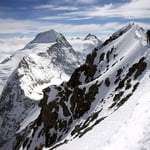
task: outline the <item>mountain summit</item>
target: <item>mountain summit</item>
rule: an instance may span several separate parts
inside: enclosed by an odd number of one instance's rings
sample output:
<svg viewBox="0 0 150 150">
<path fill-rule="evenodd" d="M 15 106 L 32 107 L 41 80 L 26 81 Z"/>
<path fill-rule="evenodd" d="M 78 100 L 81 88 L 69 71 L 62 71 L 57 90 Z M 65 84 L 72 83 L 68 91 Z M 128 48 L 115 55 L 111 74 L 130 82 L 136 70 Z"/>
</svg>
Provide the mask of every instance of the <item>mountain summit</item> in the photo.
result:
<svg viewBox="0 0 150 150">
<path fill-rule="evenodd" d="M 94 39 L 98 39 L 96 36 L 90 33 L 83 39 L 85 40 Z"/>
<path fill-rule="evenodd" d="M 51 29 L 51 30 L 44 32 L 38 34 L 32 42 L 31 40 L 32 45 L 34 43 L 51 43 L 56 42 L 57 39 L 61 37 L 60 33 L 56 32 L 55 30 Z"/>
</svg>

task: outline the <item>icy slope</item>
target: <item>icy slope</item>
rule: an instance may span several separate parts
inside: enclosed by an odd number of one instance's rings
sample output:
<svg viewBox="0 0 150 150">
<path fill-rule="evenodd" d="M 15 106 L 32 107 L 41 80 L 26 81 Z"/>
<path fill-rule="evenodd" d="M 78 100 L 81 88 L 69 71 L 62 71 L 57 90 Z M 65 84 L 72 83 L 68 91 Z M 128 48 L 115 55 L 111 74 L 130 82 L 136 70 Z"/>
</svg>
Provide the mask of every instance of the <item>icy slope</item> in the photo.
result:
<svg viewBox="0 0 150 150">
<path fill-rule="evenodd" d="M 135 100 L 136 92 L 138 92 L 139 96 L 142 95 L 144 80 L 148 80 L 150 50 L 146 45 L 144 31 L 137 25 L 129 24 L 112 35 L 108 40 L 104 42 L 101 48 L 93 50 L 93 52 L 87 56 L 86 63 L 76 69 L 67 83 L 65 82 L 59 86 L 50 86 L 44 90 L 44 96 L 39 105 L 41 109 L 39 116 L 33 122 L 29 124 L 21 130 L 11 142 L 11 146 L 7 143 L 11 148 L 13 146 L 15 150 L 26 149 L 30 150 L 47 148 L 48 149 L 70 149 L 77 148 L 82 150 L 94 148 L 101 145 L 101 149 L 111 145 L 115 139 L 115 131 L 118 131 L 118 135 L 123 132 L 120 128 L 120 122 L 124 122 L 124 120 L 128 120 L 128 126 L 130 126 L 130 121 L 134 120 L 134 115 L 132 107 L 125 118 L 119 117 L 123 120 L 113 125 L 109 124 L 109 119 L 112 115 L 112 120 L 110 119 L 113 123 L 113 116 L 118 113 L 118 115 L 125 114 L 123 110 L 127 110 L 126 105 L 135 106 L 136 102 L 133 102 Z M 103 138 L 103 146 L 101 143 L 96 137 Z M 124 141 L 124 145 L 128 146 L 128 142 Z M 135 111 L 140 110 L 136 106 Z M 110 134 L 110 142 L 107 140 Z M 140 139 L 135 139 L 134 144 L 135 143 Z M 118 117 L 116 116 L 114 119 L 116 121 Z M 107 132 L 105 128 L 110 131 L 112 132 Z M 92 135 L 94 139 L 89 138 Z M 144 117 L 144 121 L 148 117 Z M 133 114 L 132 118 L 130 114 Z M 105 132 L 107 136 L 104 136 Z M 66 143 L 69 144 L 62 145 Z"/>
</svg>

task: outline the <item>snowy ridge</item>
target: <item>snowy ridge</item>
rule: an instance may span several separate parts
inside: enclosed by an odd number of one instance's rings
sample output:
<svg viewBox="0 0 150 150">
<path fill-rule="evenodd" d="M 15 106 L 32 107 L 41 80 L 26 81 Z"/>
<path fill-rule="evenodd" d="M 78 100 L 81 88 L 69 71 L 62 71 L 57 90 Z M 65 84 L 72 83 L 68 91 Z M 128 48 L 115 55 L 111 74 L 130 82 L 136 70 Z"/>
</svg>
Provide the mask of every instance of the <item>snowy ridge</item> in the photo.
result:
<svg viewBox="0 0 150 150">
<path fill-rule="evenodd" d="M 105 128 L 111 131 L 111 125 L 104 122 L 109 122 L 109 118 L 113 120 L 113 116 L 123 110 L 126 105 L 131 106 L 130 103 L 137 104 L 137 102 L 133 102 L 136 98 L 136 92 L 138 92 L 138 96 L 142 95 L 143 87 L 145 80 L 149 80 L 149 64 L 150 48 L 146 45 L 144 32 L 139 26 L 132 24 L 128 25 L 111 36 L 110 39 L 104 42 L 101 48 L 93 50 L 93 52 L 87 56 L 86 63 L 76 69 L 72 75 L 70 80 L 61 84 L 60 86 L 56 85 L 48 87 L 43 91 L 44 93 L 43 99 L 40 101 L 39 106 L 41 109 L 39 116 L 31 123 L 26 126 L 23 130 L 19 132 L 12 144 L 15 150 L 24 149 L 32 150 L 35 149 L 64 149 L 66 150 L 78 148 L 84 150 L 93 148 L 102 150 L 108 148 L 112 149 L 116 148 L 113 141 L 115 136 L 113 130 L 108 134 L 106 130 L 107 135 L 102 141 L 104 145 L 100 145 L 99 140 L 96 140 L 93 146 L 89 141 L 91 134 L 95 139 L 97 135 L 101 140 L 105 131 L 101 134 L 98 130 L 103 131 Z M 136 140 L 133 145 L 128 145 L 124 140 L 124 144 L 133 147 L 128 147 L 128 149 L 135 148 L 137 141 L 146 140 L 144 138 Z M 112 128 L 115 127 L 115 131 L 122 133 L 122 129 L 118 130 L 119 124 L 116 123 Z M 140 146 L 145 148 L 144 142 L 140 142 Z M 111 134 L 111 142 L 108 143 L 108 138 Z M 119 149 L 126 150 L 124 146 Z M 137 106 L 137 112 L 139 109 Z M 123 115 L 126 112 L 122 112 Z M 81 145 L 83 141 L 84 145 Z"/>
</svg>

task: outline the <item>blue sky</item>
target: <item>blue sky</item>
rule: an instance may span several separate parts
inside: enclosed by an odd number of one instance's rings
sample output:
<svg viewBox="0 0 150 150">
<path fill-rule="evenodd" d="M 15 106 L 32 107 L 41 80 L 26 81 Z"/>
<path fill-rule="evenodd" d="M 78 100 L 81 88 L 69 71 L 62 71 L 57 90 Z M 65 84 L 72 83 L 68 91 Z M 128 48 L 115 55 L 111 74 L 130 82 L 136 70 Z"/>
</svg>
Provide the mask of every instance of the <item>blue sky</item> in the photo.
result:
<svg viewBox="0 0 150 150">
<path fill-rule="evenodd" d="M 40 32 L 52 29 L 62 33 L 67 36 L 84 36 L 90 32 L 104 38 L 108 36 L 128 22 L 135 22 L 146 29 L 150 28 L 150 0 L 114 0 L 116 1 L 108 0 L 0 0 L 0 38 L 6 38 L 20 36 L 29 36 L 31 37 Z"/>
</svg>

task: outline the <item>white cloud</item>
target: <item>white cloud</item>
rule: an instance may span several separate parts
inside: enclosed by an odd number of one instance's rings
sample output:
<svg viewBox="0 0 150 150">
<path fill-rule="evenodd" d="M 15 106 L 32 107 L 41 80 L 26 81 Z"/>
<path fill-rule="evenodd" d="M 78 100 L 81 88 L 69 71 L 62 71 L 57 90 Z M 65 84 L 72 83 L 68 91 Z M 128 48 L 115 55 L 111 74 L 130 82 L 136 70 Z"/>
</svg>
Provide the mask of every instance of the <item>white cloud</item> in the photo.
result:
<svg viewBox="0 0 150 150">
<path fill-rule="evenodd" d="M 48 4 L 44 4 L 46 5 L 40 5 L 32 7 L 35 9 L 50 9 L 54 7 L 54 5 Z"/>
<path fill-rule="evenodd" d="M 46 5 L 39 5 L 32 8 L 37 9 L 44 9 L 57 10 L 67 10 L 71 11 L 78 10 L 78 8 L 77 7 L 67 6 L 60 6 L 48 4 L 44 4 Z"/>
<path fill-rule="evenodd" d="M 68 16 L 48 16 L 46 17 L 42 17 L 38 19 L 43 20 L 60 20 L 65 19 L 69 20 L 70 17 Z"/>
<path fill-rule="evenodd" d="M 89 5 L 85 7 L 81 6 L 76 7 L 72 6 L 63 6 L 47 4 L 34 7 L 36 9 L 47 9 L 57 11 L 65 10 L 69 10 L 69 12 L 65 13 L 58 14 L 59 12 L 57 14 L 57 16 L 46 16 L 39 18 L 41 19 L 48 20 L 52 20 L 56 19 L 57 20 L 61 19 L 70 20 L 81 20 L 81 18 L 83 19 L 100 18 L 104 17 L 105 18 L 117 18 L 115 17 L 126 19 L 149 19 L 150 17 L 150 0 L 132 0 L 129 2 L 117 4 L 115 4 L 109 3 L 111 4 L 106 4 L 102 6 Z M 92 4 L 98 0 L 76 0 L 76 1 L 72 3 L 90 3 Z M 64 0 L 67 2 L 67 1 L 70 2 L 72 1 Z"/>
<path fill-rule="evenodd" d="M 8 57 L 18 50 L 24 48 L 25 45 L 30 41 L 31 41 L 31 38 L 23 37 L 16 38 L 15 36 L 15 38 L 5 39 L 0 39 L 0 54 L 1 52 L 0 59 L 0 63 L 4 58 Z"/>
<path fill-rule="evenodd" d="M 89 24 L 79 25 L 69 24 L 55 23 L 43 22 L 29 21 L 31 20 L 21 21 L 9 19 L 0 19 L 1 24 L 0 25 L 0 33 L 18 33 L 20 32 L 26 34 L 24 33 L 35 32 L 40 32 L 46 30 L 52 29 L 52 28 L 61 32 L 66 33 L 74 33 L 79 32 L 77 33 L 84 32 L 96 32 L 104 29 L 105 25 L 106 26 L 108 31 L 108 26 L 111 30 L 112 29 L 116 28 L 116 25 L 120 24 L 118 23 L 101 24 Z"/>
<path fill-rule="evenodd" d="M 119 8 L 119 11 L 123 14 L 121 15 L 127 18 L 131 18 L 129 17 L 134 18 L 150 18 L 150 1 L 148 0 L 133 0 L 129 3 L 127 3 Z"/>
<path fill-rule="evenodd" d="M 95 34 L 97 35 L 104 36 L 106 37 L 110 35 L 115 31 L 122 27 L 124 24 L 117 22 L 113 22 L 102 24 L 84 24 L 80 25 L 70 24 L 66 24 L 51 22 L 42 22 L 44 21 L 39 22 L 27 20 L 28 21 L 20 21 L 9 19 L 0 19 L 1 24 L 0 25 L 0 34 L 11 33 L 19 33 L 30 34 L 28 33 L 33 32 L 36 34 L 40 32 L 45 31 L 52 29 L 56 29 L 55 30 L 64 34 L 68 36 L 76 35 L 80 36 L 81 35 L 85 35 L 90 32 Z M 137 22 L 143 27 L 146 28 L 150 28 L 150 24 L 148 23 Z"/>
<path fill-rule="evenodd" d="M 62 15 L 63 16 L 59 15 L 61 16 L 50 16 L 38 18 L 41 20 L 63 20 L 61 19 L 70 20 L 82 20 L 91 19 L 91 17 L 74 17 Z"/>
<path fill-rule="evenodd" d="M 67 10 L 71 11 L 78 10 L 78 8 L 76 7 L 65 6 L 67 7 L 63 6 L 59 7 L 61 6 L 57 7 L 54 7 L 53 10 Z"/>
<path fill-rule="evenodd" d="M 76 0 L 77 3 L 89 4 L 93 4 L 98 1 L 96 0 Z"/>
<path fill-rule="evenodd" d="M 16 32 L 26 33 L 34 31 L 34 30 L 39 23 L 39 27 L 41 23 L 36 22 L 28 20 L 21 20 L 5 19 L 0 19 L 0 32 L 1 34 L 8 33 L 18 33 Z"/>
<path fill-rule="evenodd" d="M 82 10 L 74 12 L 71 12 L 63 14 L 63 15 L 70 16 L 90 17 L 96 18 L 99 17 L 103 17 L 107 18 L 112 17 L 120 17 L 130 19 L 137 19 L 150 18 L 150 1 L 148 0 L 132 0 L 132 1 L 118 5 L 114 4 L 110 4 L 112 3 L 102 6 L 94 6 L 88 7 Z"/>
</svg>

